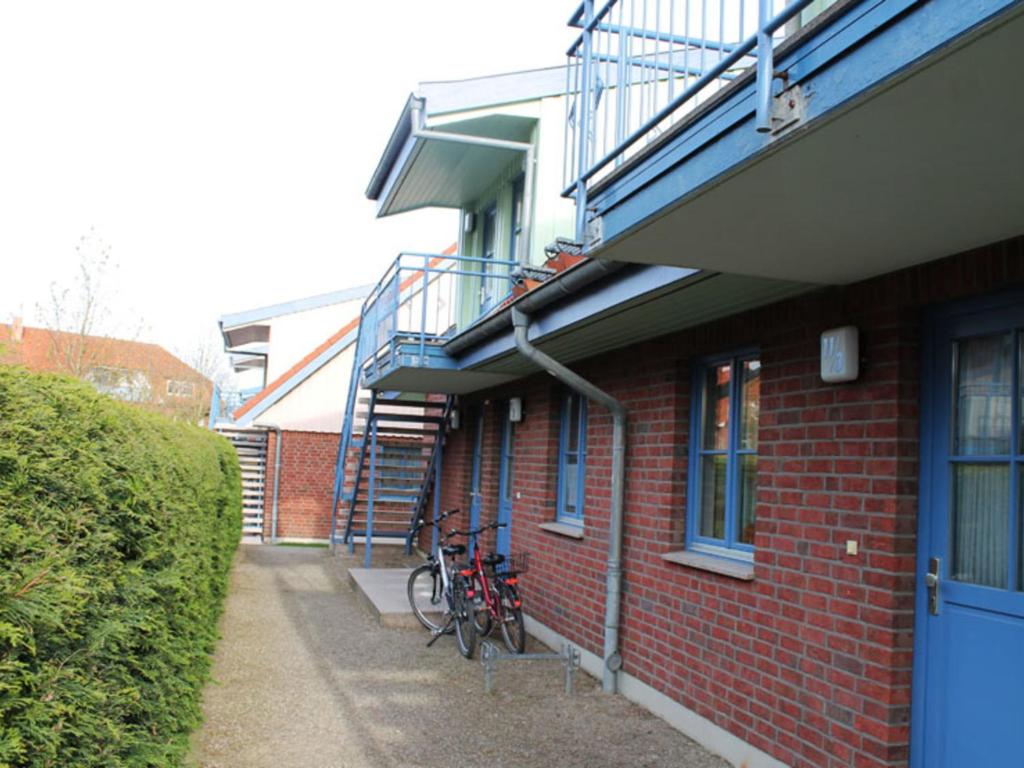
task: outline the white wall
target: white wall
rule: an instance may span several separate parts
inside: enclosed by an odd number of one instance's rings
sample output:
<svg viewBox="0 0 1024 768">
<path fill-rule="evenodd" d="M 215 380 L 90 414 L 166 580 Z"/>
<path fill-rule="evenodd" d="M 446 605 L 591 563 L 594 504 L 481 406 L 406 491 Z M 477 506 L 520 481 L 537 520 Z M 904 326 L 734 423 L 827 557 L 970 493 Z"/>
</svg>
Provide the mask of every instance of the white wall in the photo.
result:
<svg viewBox="0 0 1024 768">
<path fill-rule="evenodd" d="M 355 345 L 353 343 L 257 418 L 258 423 L 273 424 L 285 430 L 324 432 L 341 432 Z M 306 349 L 307 354 L 312 345 Z"/>
<path fill-rule="evenodd" d="M 307 311 L 294 313 L 274 318 L 269 322 L 271 327 L 268 358 L 267 383 L 271 383 L 309 353 L 313 349 L 352 320 L 358 317 L 363 299 L 354 300 Z"/>
</svg>

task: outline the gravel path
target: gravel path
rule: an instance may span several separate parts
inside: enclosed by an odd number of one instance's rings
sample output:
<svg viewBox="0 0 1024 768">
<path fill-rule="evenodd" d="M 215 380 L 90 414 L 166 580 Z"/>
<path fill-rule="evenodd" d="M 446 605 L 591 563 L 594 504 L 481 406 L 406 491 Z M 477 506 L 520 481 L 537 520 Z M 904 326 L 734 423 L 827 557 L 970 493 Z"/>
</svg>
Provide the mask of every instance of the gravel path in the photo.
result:
<svg viewBox="0 0 1024 768">
<path fill-rule="evenodd" d="M 200 768 L 417 768 L 463 766 L 593 768 L 625 766 L 688 768 L 721 768 L 725 765 L 657 718 L 617 696 L 605 696 L 591 677 L 578 673 L 574 698 L 562 694 L 561 667 L 544 663 L 500 667 L 493 695 L 485 697 L 481 665 L 461 659 L 450 636 L 426 649 L 426 631 L 380 628 L 347 585 L 343 560 L 330 557 L 325 549 L 242 546 L 235 565 L 211 682 L 204 694 L 205 724 L 194 739 L 192 760 Z"/>
</svg>

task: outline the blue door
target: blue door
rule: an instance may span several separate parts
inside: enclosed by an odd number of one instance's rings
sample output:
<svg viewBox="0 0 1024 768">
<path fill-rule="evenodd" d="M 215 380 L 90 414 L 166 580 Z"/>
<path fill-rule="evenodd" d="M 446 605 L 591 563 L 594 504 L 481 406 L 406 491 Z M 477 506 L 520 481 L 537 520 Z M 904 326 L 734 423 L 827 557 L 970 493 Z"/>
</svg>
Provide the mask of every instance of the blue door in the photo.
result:
<svg viewBox="0 0 1024 768">
<path fill-rule="evenodd" d="M 477 410 L 472 461 L 470 499 L 470 527 L 475 530 L 480 523 L 482 501 L 481 484 L 481 471 L 484 427 L 485 423 L 483 406 Z M 472 558 L 474 549 L 471 541 L 469 553 Z"/>
<path fill-rule="evenodd" d="M 496 552 L 508 556 L 511 551 L 511 535 L 512 501 L 514 494 L 513 472 L 514 462 L 514 437 L 515 423 L 508 418 L 508 411 L 506 406 L 502 426 L 499 475 L 499 498 L 497 519 L 499 523 L 504 523 L 506 527 L 497 529 Z"/>
<path fill-rule="evenodd" d="M 1024 355 L 1024 297 L 1017 295 L 981 304 L 961 305 L 938 316 L 930 326 L 922 387 L 922 458 L 919 521 L 912 747 L 912 764 L 917 768 L 964 768 L 1024 765 L 1024 558 L 1022 554 L 1022 501 L 1024 497 L 1024 392 L 1022 370 Z"/>
</svg>

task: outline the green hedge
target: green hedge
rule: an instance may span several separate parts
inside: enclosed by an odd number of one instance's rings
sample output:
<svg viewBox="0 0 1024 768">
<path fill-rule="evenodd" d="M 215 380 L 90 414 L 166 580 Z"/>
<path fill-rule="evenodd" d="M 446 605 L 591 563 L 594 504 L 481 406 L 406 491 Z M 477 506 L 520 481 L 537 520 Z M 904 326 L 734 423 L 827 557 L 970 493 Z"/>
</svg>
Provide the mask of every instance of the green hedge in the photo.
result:
<svg viewBox="0 0 1024 768">
<path fill-rule="evenodd" d="M 206 680 L 231 559 L 239 541 L 241 497 L 238 459 L 227 441 L 213 433 L 111 400 L 78 381 L 0 367 L 0 767 L 175 766 L 184 762 L 189 734 L 200 721 L 200 693 Z"/>
</svg>

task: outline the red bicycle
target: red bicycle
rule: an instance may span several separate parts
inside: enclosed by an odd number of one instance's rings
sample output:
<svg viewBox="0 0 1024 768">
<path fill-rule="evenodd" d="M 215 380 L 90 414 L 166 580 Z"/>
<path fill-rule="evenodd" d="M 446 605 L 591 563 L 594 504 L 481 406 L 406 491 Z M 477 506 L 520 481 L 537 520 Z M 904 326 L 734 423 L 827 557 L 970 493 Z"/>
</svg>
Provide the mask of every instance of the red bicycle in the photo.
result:
<svg viewBox="0 0 1024 768">
<path fill-rule="evenodd" d="M 469 531 L 453 531 L 452 535 L 462 535 L 472 540 L 474 552 L 473 558 L 468 568 L 464 567 L 461 573 L 470 583 L 465 597 L 472 599 L 475 605 L 474 622 L 478 634 L 485 637 L 491 633 L 495 625 L 499 627 L 506 647 L 513 653 L 520 654 L 525 651 L 526 635 L 518 586 L 518 577 L 527 567 L 526 554 L 508 558 L 495 552 L 482 555 L 478 540 L 480 533 L 505 527 L 504 523 L 494 522 Z"/>
</svg>

